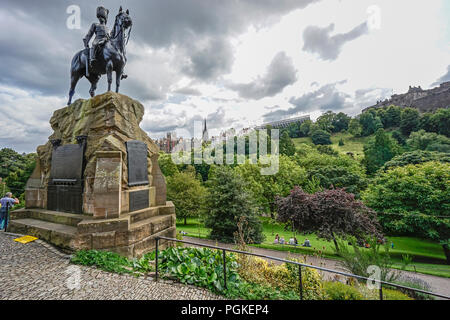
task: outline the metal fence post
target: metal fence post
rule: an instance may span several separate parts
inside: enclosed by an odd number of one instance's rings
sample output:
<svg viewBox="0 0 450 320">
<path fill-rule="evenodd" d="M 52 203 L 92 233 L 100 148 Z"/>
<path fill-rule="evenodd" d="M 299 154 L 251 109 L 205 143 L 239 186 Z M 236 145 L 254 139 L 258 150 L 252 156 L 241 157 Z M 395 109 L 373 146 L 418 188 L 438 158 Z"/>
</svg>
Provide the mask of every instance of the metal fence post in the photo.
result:
<svg viewBox="0 0 450 320">
<path fill-rule="evenodd" d="M 158 248 L 159 244 L 159 237 L 157 237 L 155 238 L 156 242 L 156 248 L 155 265 L 155 270 L 156 268 L 155 275 L 155 281 L 158 281 L 158 258 L 159 252 Z"/>
<path fill-rule="evenodd" d="M 382 284 L 380 281 L 380 289 L 379 290 L 380 300 L 383 300 L 383 293 L 382 288 Z"/>
<path fill-rule="evenodd" d="M 303 293 L 302 276 L 302 272 L 301 265 L 299 265 L 299 287 L 300 295 L 300 299 L 303 300 Z"/>
<path fill-rule="evenodd" d="M 227 285 L 226 272 L 226 252 L 224 248 L 223 250 L 223 262 L 224 278 L 224 285 L 225 289 L 227 289 Z"/>
</svg>

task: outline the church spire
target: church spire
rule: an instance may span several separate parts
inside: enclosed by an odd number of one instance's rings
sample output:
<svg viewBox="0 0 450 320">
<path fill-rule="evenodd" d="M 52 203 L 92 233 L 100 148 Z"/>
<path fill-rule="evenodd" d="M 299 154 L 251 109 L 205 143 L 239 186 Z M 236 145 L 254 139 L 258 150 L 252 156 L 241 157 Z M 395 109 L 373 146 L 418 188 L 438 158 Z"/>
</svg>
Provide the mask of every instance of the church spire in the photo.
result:
<svg viewBox="0 0 450 320">
<path fill-rule="evenodd" d="M 209 139 L 207 127 L 206 121 L 206 117 L 204 120 L 203 126 L 202 137 L 203 142 L 207 142 Z"/>
</svg>

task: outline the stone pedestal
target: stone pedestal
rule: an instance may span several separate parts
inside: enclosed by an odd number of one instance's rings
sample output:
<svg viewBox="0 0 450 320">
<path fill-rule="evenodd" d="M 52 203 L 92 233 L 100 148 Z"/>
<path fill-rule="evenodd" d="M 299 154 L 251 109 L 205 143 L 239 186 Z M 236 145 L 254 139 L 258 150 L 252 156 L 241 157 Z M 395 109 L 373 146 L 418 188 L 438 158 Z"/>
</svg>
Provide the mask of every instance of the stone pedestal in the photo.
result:
<svg viewBox="0 0 450 320">
<path fill-rule="evenodd" d="M 36 167 L 26 187 L 26 209 L 17 211 L 12 217 L 10 228 L 30 234 L 39 234 L 43 239 L 70 250 L 85 249 L 104 249 L 118 252 L 128 256 L 138 256 L 153 249 L 155 236 L 160 235 L 175 237 L 175 209 L 172 203 L 166 201 L 166 183 L 158 164 L 158 147 L 139 126 L 144 114 L 144 107 L 139 102 L 121 94 L 109 92 L 87 100 L 77 100 L 72 105 L 55 111 L 50 121 L 54 131 L 46 144 L 37 148 L 38 159 Z M 77 143 L 77 137 L 83 137 L 85 144 L 84 158 L 82 168 L 82 202 L 80 206 L 82 212 L 56 212 L 47 210 L 48 186 L 55 183 L 55 177 L 50 175 L 52 162 L 53 143 L 62 146 Z M 126 145 L 131 141 L 144 146 L 144 161 L 146 145 L 147 161 L 139 170 L 144 185 L 135 185 L 128 182 L 128 174 L 129 156 Z"/>
</svg>

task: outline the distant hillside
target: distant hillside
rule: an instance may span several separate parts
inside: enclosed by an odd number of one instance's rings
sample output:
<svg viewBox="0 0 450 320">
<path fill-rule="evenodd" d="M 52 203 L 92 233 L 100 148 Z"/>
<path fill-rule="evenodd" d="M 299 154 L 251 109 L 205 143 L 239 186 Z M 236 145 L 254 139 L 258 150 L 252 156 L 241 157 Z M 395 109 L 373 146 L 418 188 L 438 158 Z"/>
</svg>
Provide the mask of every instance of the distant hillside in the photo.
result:
<svg viewBox="0 0 450 320">
<path fill-rule="evenodd" d="M 408 92 L 404 94 L 396 94 L 391 96 L 391 99 L 387 99 L 383 101 L 378 101 L 376 105 L 364 109 L 363 112 L 372 108 L 380 108 L 392 105 L 403 107 L 410 107 L 417 108 L 421 112 L 432 112 L 439 108 L 446 108 L 450 107 L 450 81 L 441 84 L 440 86 L 429 90 L 424 90 L 420 87 L 410 87 Z"/>
</svg>

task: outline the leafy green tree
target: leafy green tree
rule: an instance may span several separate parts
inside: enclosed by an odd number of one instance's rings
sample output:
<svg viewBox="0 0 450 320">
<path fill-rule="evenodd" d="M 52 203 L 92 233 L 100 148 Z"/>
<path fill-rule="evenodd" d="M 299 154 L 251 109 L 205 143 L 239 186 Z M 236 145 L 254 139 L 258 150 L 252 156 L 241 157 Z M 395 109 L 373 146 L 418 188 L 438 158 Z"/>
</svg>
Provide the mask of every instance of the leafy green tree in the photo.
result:
<svg viewBox="0 0 450 320">
<path fill-rule="evenodd" d="M 319 181 L 319 185 L 324 189 L 327 189 L 335 187 L 338 188 L 344 188 L 348 192 L 355 194 L 356 197 L 359 197 L 361 191 L 363 191 L 367 186 L 367 181 L 365 175 L 352 171 L 349 167 L 328 166 L 324 167 L 319 167 L 308 171 L 308 180 L 316 179 Z"/>
<path fill-rule="evenodd" d="M 316 145 L 331 145 L 332 143 L 331 141 L 331 137 L 330 133 L 324 130 L 320 129 L 314 129 L 316 130 L 312 131 L 310 135 L 313 143 Z"/>
<path fill-rule="evenodd" d="M 382 122 L 378 116 L 374 115 L 374 113 L 369 110 L 360 115 L 359 121 L 362 127 L 362 136 L 368 136 L 376 132 L 378 129 L 383 128 Z"/>
<path fill-rule="evenodd" d="M 420 164 L 394 168 L 386 172 L 381 172 L 363 194 L 363 200 L 367 205 L 378 212 L 379 220 L 385 231 L 392 234 L 422 237 L 438 241 L 442 244 L 448 261 L 450 263 L 449 243 L 450 239 L 450 163 L 428 162 Z"/>
<path fill-rule="evenodd" d="M 418 110 L 413 108 L 404 108 L 401 114 L 401 118 L 400 129 L 403 135 L 408 136 L 409 136 L 411 132 L 416 131 L 418 130 L 419 126 L 419 122 L 420 116 Z"/>
<path fill-rule="evenodd" d="M 273 175 L 262 175 L 261 170 L 262 166 L 261 163 L 256 164 L 252 164 L 248 162 L 242 165 L 237 166 L 235 169 L 247 183 L 246 188 L 252 195 L 263 212 L 270 213 L 272 216 L 275 211 L 275 200 L 276 196 L 286 196 L 295 185 L 302 185 L 306 179 L 306 171 L 302 168 L 293 160 L 289 156 L 280 155 L 278 172 Z"/>
<path fill-rule="evenodd" d="M 175 205 L 176 209 L 177 218 L 183 219 L 186 226 L 187 217 L 198 217 L 204 207 L 204 200 L 207 192 L 206 188 L 202 186 L 201 182 L 195 177 L 195 171 L 190 171 L 186 172 L 179 172 L 167 177 L 167 199 L 172 201 Z"/>
<path fill-rule="evenodd" d="M 295 145 L 291 138 L 290 137 L 287 131 L 283 131 L 283 133 L 281 135 L 279 145 L 280 154 L 291 156 L 295 154 L 296 148 L 295 150 Z"/>
<path fill-rule="evenodd" d="M 357 119 L 351 119 L 349 123 L 349 127 L 348 130 L 352 135 L 356 137 L 360 137 L 362 134 L 362 127 L 359 120 Z"/>
<path fill-rule="evenodd" d="M 407 141 L 408 148 L 411 150 L 424 150 L 431 151 L 446 152 L 450 153 L 450 139 L 445 136 L 430 132 L 426 132 L 423 130 L 419 130 L 419 131 L 411 133 L 410 137 Z"/>
<path fill-rule="evenodd" d="M 385 163 L 381 170 L 384 171 L 398 167 L 401 167 L 412 164 L 414 165 L 432 161 L 435 161 L 445 163 L 450 163 L 450 153 L 444 153 L 434 152 L 419 150 L 403 153 L 394 157 L 393 159 Z"/>
<path fill-rule="evenodd" d="M 295 187 L 287 197 L 277 199 L 278 221 L 289 225 L 304 234 L 316 233 L 318 237 L 328 240 L 333 240 L 336 249 L 339 253 L 338 239 L 353 236 L 359 239 L 363 239 L 370 235 L 380 238 L 382 237 L 376 217 L 376 213 L 367 207 L 361 202 L 355 199 L 353 194 L 345 192 L 343 189 L 338 189 L 326 190 L 312 194 L 305 193 L 301 188 Z"/>
<path fill-rule="evenodd" d="M 310 120 L 305 120 L 300 126 L 300 134 L 304 137 L 305 137 L 309 136 L 311 125 L 314 123 Z"/>
<path fill-rule="evenodd" d="M 332 123 L 334 130 L 333 128 L 333 132 L 341 132 L 345 130 L 348 130 L 351 117 L 342 112 L 339 112 L 334 118 Z"/>
<path fill-rule="evenodd" d="M 16 197 L 22 198 L 25 190 L 25 186 L 35 167 L 36 163 L 36 153 L 24 154 L 26 153 L 20 154 L 13 150 L 8 148 L 4 148 L 0 150 L 0 178 L 6 183 L 5 187 L 5 191 L 11 191 Z M 3 192 L 3 185 L 0 185 L 0 192 Z"/>
<path fill-rule="evenodd" d="M 334 132 L 334 125 L 333 123 L 335 122 L 336 114 L 335 113 L 331 111 L 328 111 L 322 115 L 316 120 L 316 124 L 317 124 L 319 128 L 330 133 L 333 132 Z"/>
<path fill-rule="evenodd" d="M 401 120 L 402 107 L 392 105 L 388 107 L 383 115 L 382 121 L 384 126 L 384 128 L 389 128 L 396 127 L 400 126 Z"/>
<path fill-rule="evenodd" d="M 450 109 L 448 108 L 440 108 L 442 109 L 438 109 L 432 117 L 432 121 L 436 124 L 438 131 L 436 132 L 447 137 L 450 137 Z"/>
<path fill-rule="evenodd" d="M 243 218 L 247 222 L 243 225 L 245 240 L 248 243 L 261 243 L 264 239 L 261 223 L 257 215 L 257 208 L 251 194 L 247 191 L 245 180 L 231 168 L 224 166 L 217 166 L 214 171 L 214 176 L 208 183 L 209 192 L 206 198 L 206 203 L 207 213 L 205 221 L 205 226 L 211 229 L 210 238 L 229 243 L 234 242 L 234 235 L 238 230 L 238 224 Z"/>
<path fill-rule="evenodd" d="M 158 160 L 158 163 L 163 174 L 167 177 L 172 176 L 177 173 L 179 172 L 179 170 L 177 166 L 173 161 L 171 155 L 163 152 L 160 152 Z"/>
<path fill-rule="evenodd" d="M 373 174 L 388 161 L 401 152 L 400 148 L 395 140 L 389 137 L 383 129 L 379 129 L 376 134 L 375 138 L 370 140 L 364 147 L 364 152 L 365 156 L 362 162 L 365 166 L 368 174 Z"/>
<path fill-rule="evenodd" d="M 406 140 L 402 133 L 398 130 L 394 130 L 392 133 L 392 138 L 396 140 L 399 145 L 404 146 L 406 144 Z"/>
<path fill-rule="evenodd" d="M 430 132 L 439 132 L 438 123 L 434 122 L 435 118 L 433 117 L 433 113 L 429 112 L 422 114 L 419 120 L 419 128 L 425 131 Z"/>
</svg>

